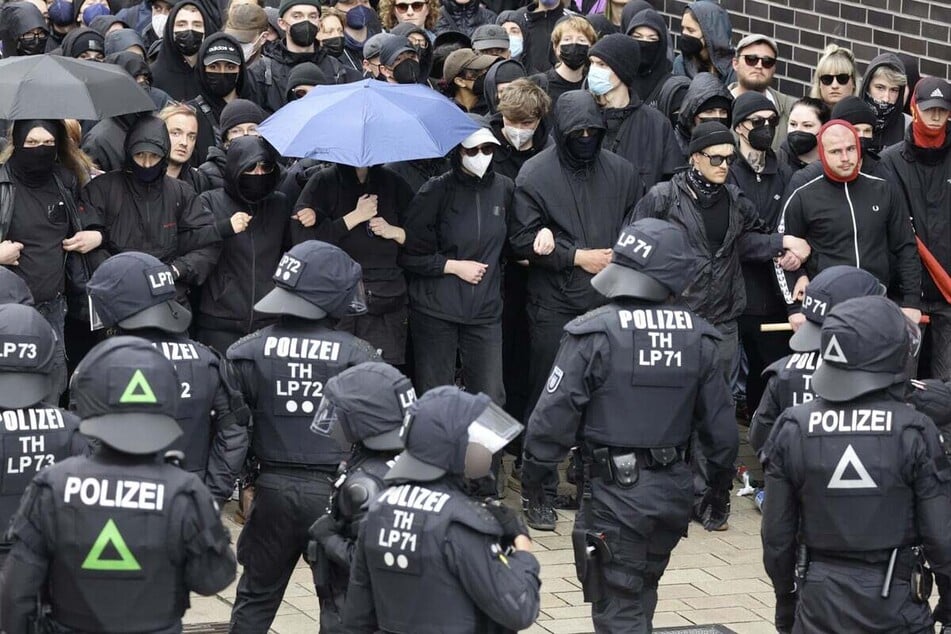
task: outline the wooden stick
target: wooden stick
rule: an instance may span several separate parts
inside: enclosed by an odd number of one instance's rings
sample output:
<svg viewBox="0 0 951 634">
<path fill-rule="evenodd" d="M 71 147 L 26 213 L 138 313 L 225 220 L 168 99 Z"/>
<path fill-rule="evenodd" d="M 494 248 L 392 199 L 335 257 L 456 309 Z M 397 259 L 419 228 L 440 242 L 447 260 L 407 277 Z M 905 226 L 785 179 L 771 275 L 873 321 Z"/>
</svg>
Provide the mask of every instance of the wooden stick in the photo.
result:
<svg viewBox="0 0 951 634">
<path fill-rule="evenodd" d="M 760 329 L 761 332 L 792 332 L 792 326 L 787 322 L 784 323 L 771 323 L 761 324 Z"/>
</svg>

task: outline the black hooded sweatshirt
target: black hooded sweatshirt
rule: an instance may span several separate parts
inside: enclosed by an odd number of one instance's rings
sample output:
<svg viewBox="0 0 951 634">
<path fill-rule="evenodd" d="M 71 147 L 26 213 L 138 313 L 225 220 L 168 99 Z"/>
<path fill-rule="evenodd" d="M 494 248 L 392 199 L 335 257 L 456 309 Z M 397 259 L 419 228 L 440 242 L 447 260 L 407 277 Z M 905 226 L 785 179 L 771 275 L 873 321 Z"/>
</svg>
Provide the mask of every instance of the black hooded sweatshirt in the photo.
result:
<svg viewBox="0 0 951 634">
<path fill-rule="evenodd" d="M 492 169 L 498 174 L 505 175 L 514 181 L 523 165 L 530 159 L 538 154 L 543 150 L 553 145 L 550 135 L 550 129 L 547 117 L 541 119 L 532 139 L 532 146 L 526 150 L 519 150 L 513 147 L 503 133 L 504 121 L 501 113 L 497 113 L 489 119 L 490 129 L 502 145 L 496 150 L 492 164 Z"/>
<path fill-rule="evenodd" d="M 567 15 L 563 6 L 559 4 L 551 10 L 535 12 L 539 5 L 537 1 L 517 10 L 517 21 L 521 26 L 524 38 L 522 58 L 522 62 L 529 73 L 543 73 L 554 67 L 556 60 L 551 44 L 551 35 L 557 23 Z"/>
<path fill-rule="evenodd" d="M 277 157 L 266 141 L 258 137 L 248 136 L 235 139 L 229 146 L 226 157 L 224 187 L 204 192 L 200 197 L 203 207 L 214 216 L 216 226 L 223 240 L 217 260 L 204 286 L 196 321 L 199 328 L 246 334 L 277 321 L 274 316 L 253 312 L 253 305 L 274 287 L 272 277 L 282 253 L 290 246 L 288 200 L 276 190 L 260 202 L 249 201 L 242 193 L 238 185 L 241 174 L 253 168 L 258 161 L 276 163 Z M 247 212 L 253 217 L 246 231 L 236 235 L 231 227 L 230 216 L 239 211 Z"/>
<path fill-rule="evenodd" d="M 729 14 L 719 3 L 706 0 L 696 0 L 687 7 L 699 23 L 710 61 L 716 68 L 718 72 L 717 78 L 725 85 L 731 85 L 735 80 L 735 72 L 732 66 L 734 51 L 731 41 L 732 31 Z M 683 54 L 678 54 L 673 63 L 673 73 L 693 78 L 702 71 L 696 58 L 684 59 Z"/>
<path fill-rule="evenodd" d="M 88 27 L 79 27 L 66 35 L 62 42 L 61 49 L 61 55 L 66 57 L 75 58 L 84 50 L 89 48 L 84 46 L 80 49 L 80 44 L 85 44 L 84 40 L 97 40 L 99 44 L 99 48 L 100 52 L 104 51 L 104 37 L 96 31 Z"/>
<path fill-rule="evenodd" d="M 642 185 L 629 161 L 602 149 L 591 163 L 582 162 L 572 155 L 567 146 L 568 134 L 585 128 L 604 129 L 603 117 L 592 95 L 581 90 L 566 92 L 556 104 L 554 112 L 554 144 L 526 162 L 517 176 L 514 206 L 509 225 L 510 243 L 517 256 L 530 261 L 528 284 L 529 302 L 561 313 L 581 314 L 607 301 L 590 286 L 591 275 L 573 264 L 576 249 L 607 249 L 613 246 L 627 216 L 643 193 Z M 539 230 L 548 227 L 555 235 L 555 249 L 549 256 L 539 256 L 534 253 L 533 242 Z"/>
<path fill-rule="evenodd" d="M 19 56 L 18 43 L 19 36 L 36 28 L 42 28 L 48 32 L 48 27 L 39 10 L 35 5 L 29 2 L 10 2 L 0 7 L 0 38 L 4 58 Z M 55 47 L 55 43 L 50 39 L 47 47 L 49 51 Z"/>
<path fill-rule="evenodd" d="M 668 43 L 669 37 L 665 19 L 658 12 L 652 9 L 645 9 L 635 14 L 627 25 L 625 31 L 629 36 L 637 27 L 646 26 L 651 28 L 659 33 L 659 40 L 656 44 L 656 51 L 651 60 L 645 57 L 645 47 L 641 47 L 641 62 L 634 82 L 631 87 L 645 104 L 656 108 L 662 88 L 665 83 L 672 75 L 672 65 L 668 53 Z"/>
<path fill-rule="evenodd" d="M 894 108 L 884 121 L 884 126 L 880 129 L 876 124 L 873 136 L 873 142 L 882 149 L 904 142 L 906 124 L 910 122 L 903 110 L 904 96 L 909 89 L 908 85 L 899 88 L 899 94 Z M 869 105 L 872 98 L 868 95 L 874 74 L 880 67 L 887 66 L 903 74 L 905 73 L 905 66 L 895 53 L 883 53 L 872 60 L 869 64 L 862 80 L 862 93 L 861 98 Z"/>
<path fill-rule="evenodd" d="M 346 67 L 337 59 L 329 55 L 318 46 L 314 53 L 292 53 L 286 47 L 283 40 L 266 43 L 259 59 L 249 67 L 249 79 L 258 98 L 259 106 L 272 113 L 287 103 L 287 84 L 290 73 L 294 66 L 306 62 L 315 63 L 330 80 L 330 84 L 340 84 L 362 79 L 361 73 Z"/>
<path fill-rule="evenodd" d="M 206 37 L 213 32 L 209 25 L 209 19 L 203 8 L 193 0 L 185 0 L 173 6 L 164 29 L 163 42 L 155 62 L 151 66 L 154 85 L 168 93 L 175 101 L 184 102 L 197 96 L 201 90 L 198 74 L 174 45 L 174 23 L 178 12 L 185 6 L 196 8 L 203 16 L 205 28 L 204 32 Z"/>
<path fill-rule="evenodd" d="M 732 102 L 733 98 L 726 86 L 715 76 L 709 73 L 698 73 L 690 82 L 680 107 L 680 112 L 675 130 L 677 140 L 684 155 L 688 155 L 688 147 L 694 124 L 694 120 L 703 105 L 710 99 L 718 96 Z"/>
</svg>

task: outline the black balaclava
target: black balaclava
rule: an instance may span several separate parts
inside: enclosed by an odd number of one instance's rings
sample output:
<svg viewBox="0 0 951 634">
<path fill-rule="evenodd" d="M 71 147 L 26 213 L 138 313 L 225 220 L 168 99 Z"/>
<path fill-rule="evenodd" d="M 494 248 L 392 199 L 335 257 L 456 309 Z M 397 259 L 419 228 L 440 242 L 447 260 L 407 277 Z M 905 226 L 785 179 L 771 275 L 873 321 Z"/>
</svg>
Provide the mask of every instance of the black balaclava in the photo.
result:
<svg viewBox="0 0 951 634">
<path fill-rule="evenodd" d="M 53 166 L 56 160 L 58 152 L 58 147 L 63 137 L 57 123 L 53 121 L 37 119 L 33 120 L 19 120 L 14 123 L 13 132 L 13 138 L 14 150 L 9 160 L 9 164 L 15 178 L 28 187 L 39 187 L 50 181 L 53 175 Z M 30 131 L 36 127 L 40 127 L 49 132 L 56 138 L 56 146 L 41 146 L 26 149 L 23 145 Z"/>
</svg>

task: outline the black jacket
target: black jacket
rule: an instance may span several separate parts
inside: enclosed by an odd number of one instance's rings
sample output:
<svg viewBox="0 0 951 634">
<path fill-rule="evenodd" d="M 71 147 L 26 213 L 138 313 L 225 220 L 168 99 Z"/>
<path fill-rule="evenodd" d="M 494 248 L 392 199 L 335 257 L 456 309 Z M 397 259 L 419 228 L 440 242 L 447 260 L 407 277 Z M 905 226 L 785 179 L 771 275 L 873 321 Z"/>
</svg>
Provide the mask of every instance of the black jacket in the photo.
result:
<svg viewBox="0 0 951 634">
<path fill-rule="evenodd" d="M 732 102 L 733 98 L 726 86 L 715 76 L 709 73 L 698 73 L 691 80 L 681 104 L 675 132 L 683 154 L 687 157 L 689 142 L 694 126 L 695 118 L 699 112 L 701 107 L 707 100 L 717 96 L 724 97 Z"/>
<path fill-rule="evenodd" d="M 571 91 L 562 96 L 555 108 L 554 146 L 547 148 L 524 164 L 516 180 L 514 207 L 509 229 L 511 246 L 518 257 L 529 260 L 528 295 L 530 302 L 559 312 L 580 314 L 606 302 L 590 285 L 591 275 L 573 264 L 576 249 L 612 248 L 627 215 L 643 194 L 643 185 L 629 162 L 603 149 L 590 165 L 581 165 L 567 152 L 566 141 L 570 132 L 586 128 L 603 129 L 603 120 L 593 97 L 585 91 Z M 545 257 L 534 254 L 533 242 L 539 230 L 546 227 L 554 232 L 556 245 L 554 251 Z"/>
<path fill-rule="evenodd" d="M 82 143 L 82 149 L 94 162 L 99 169 L 108 172 L 121 169 L 125 162 L 124 146 L 127 133 L 135 119 L 135 115 L 124 115 L 105 119 L 97 123 L 84 137 Z"/>
<path fill-rule="evenodd" d="M 517 10 L 517 20 L 521 27 L 524 39 L 523 50 L 521 61 L 529 73 L 542 73 L 553 67 L 556 61 L 551 44 L 551 35 L 556 24 L 568 14 L 560 4 L 553 9 L 539 12 L 534 11 L 540 6 L 537 1 L 532 3 Z"/>
<path fill-rule="evenodd" d="M 2 44 L 3 58 L 10 58 L 20 55 L 17 46 L 19 36 L 36 28 L 42 28 L 48 30 L 48 26 L 39 10 L 33 3 L 19 1 L 17 2 L 10 2 L 0 6 L 0 44 Z M 51 37 L 48 43 L 47 50 L 54 46 Z"/>
<path fill-rule="evenodd" d="M 154 85 L 168 93 L 175 101 L 184 102 L 197 96 L 201 91 L 198 75 L 186 59 L 177 49 L 174 45 L 173 27 L 177 14 L 185 5 L 196 9 L 202 14 L 204 21 L 206 38 L 214 31 L 209 26 L 209 18 L 203 7 L 195 0 L 184 0 L 173 6 L 170 12 L 164 29 L 163 42 L 155 62 L 151 64 Z"/>
<path fill-rule="evenodd" d="M 638 69 L 635 81 L 632 86 L 644 103 L 652 107 L 656 107 L 663 86 L 672 75 L 672 64 L 667 54 L 667 43 L 669 39 L 667 24 L 663 16 L 653 9 L 643 9 L 635 14 L 633 18 L 625 25 L 621 24 L 625 33 L 629 34 L 639 26 L 647 26 L 655 30 L 659 35 L 659 45 L 661 49 L 657 56 L 648 67 Z"/>
<path fill-rule="evenodd" d="M 553 144 L 547 119 L 541 119 L 533 137 L 532 147 L 523 151 L 514 148 L 502 132 L 504 123 L 501 113 L 496 113 L 489 121 L 491 130 L 501 145 L 496 151 L 492 163 L 492 169 L 498 174 L 505 175 L 514 181 L 523 165 L 530 159 Z"/>
<path fill-rule="evenodd" d="M 383 168 L 399 176 L 415 195 L 428 180 L 444 173 L 450 169 L 449 162 L 443 158 L 423 159 L 386 163 Z"/>
<path fill-rule="evenodd" d="M 227 156 L 225 151 L 216 145 L 207 148 L 207 153 L 206 160 L 199 166 L 198 170 L 207 180 L 210 184 L 209 189 L 216 189 L 224 186 L 224 177 L 226 166 Z"/>
<path fill-rule="evenodd" d="M 288 202 L 281 192 L 274 192 L 262 201 L 257 203 L 246 200 L 238 190 L 237 183 L 241 173 L 252 168 L 258 161 L 272 161 L 276 158 L 263 141 L 255 137 L 241 137 L 234 140 L 227 155 L 226 176 L 223 187 L 204 192 L 199 199 L 205 210 L 214 216 L 217 229 L 223 239 L 220 252 L 203 288 L 196 323 L 201 328 L 247 334 L 275 322 L 275 317 L 253 312 L 253 305 L 274 288 L 273 275 L 282 254 L 290 244 L 289 234 L 290 212 Z M 241 210 L 253 216 L 245 232 L 235 235 L 230 224 L 230 217 Z"/>
<path fill-rule="evenodd" d="M 919 148 L 914 145 L 909 125 L 903 143 L 889 147 L 882 155 L 880 166 L 881 175 L 896 187 L 906 200 L 916 233 L 947 272 L 951 272 L 951 184 L 951 133 L 947 134 L 943 147 L 931 150 Z M 925 271 L 922 275 L 922 286 L 923 298 L 930 302 L 942 302 L 944 298 L 929 275 Z"/>
<path fill-rule="evenodd" d="M 465 4 L 459 4 L 453 0 L 442 0 L 442 7 L 434 30 L 438 34 L 448 31 L 462 32 L 467 36 L 471 36 L 473 31 L 478 27 L 487 24 L 495 24 L 496 13 L 482 5 L 481 0 L 471 0 Z"/>
<path fill-rule="evenodd" d="M 694 196 L 687 183 L 685 174 L 681 172 L 674 176 L 671 181 L 655 185 L 638 204 L 633 213 L 632 220 L 651 217 L 664 219 L 684 229 L 698 262 L 693 280 L 680 296 L 689 308 L 715 325 L 737 318 L 746 309 L 746 294 L 740 261 L 766 262 L 783 252 L 781 235 L 769 233 L 766 225 L 755 209 L 751 201 L 734 185 L 725 185 L 730 201 L 730 217 L 727 232 L 720 248 L 714 253 L 710 249 L 703 220 Z"/>
<path fill-rule="evenodd" d="M 287 103 L 287 84 L 290 72 L 297 64 L 305 62 L 315 63 L 330 80 L 331 84 L 340 84 L 358 80 L 363 77 L 356 71 L 345 67 L 335 58 L 318 49 L 312 53 L 291 53 L 286 47 L 283 41 L 267 42 L 262 50 L 260 58 L 251 65 L 248 71 L 252 92 L 256 95 L 258 104 L 267 111 L 274 112 Z"/>
<path fill-rule="evenodd" d="M 489 170 L 481 180 L 463 171 L 460 164 L 459 151 L 452 154 L 453 169 L 425 184 L 411 203 L 412 213 L 406 219 L 407 244 L 400 261 L 409 274 L 410 303 L 413 309 L 440 319 L 462 324 L 482 324 L 499 322 L 502 313 L 501 266 L 502 253 L 506 240 L 506 221 L 511 210 L 514 188 L 513 180 Z M 474 285 L 444 271 L 446 260 L 473 260 L 489 265 L 482 281 Z"/>
<path fill-rule="evenodd" d="M 603 148 L 615 153 L 631 162 L 647 189 L 659 182 L 670 178 L 676 170 L 685 164 L 685 155 L 678 143 L 672 127 L 666 117 L 657 110 L 643 104 L 635 91 L 631 89 L 629 105 L 623 108 L 603 108 L 603 113 L 607 128 Z"/>
</svg>

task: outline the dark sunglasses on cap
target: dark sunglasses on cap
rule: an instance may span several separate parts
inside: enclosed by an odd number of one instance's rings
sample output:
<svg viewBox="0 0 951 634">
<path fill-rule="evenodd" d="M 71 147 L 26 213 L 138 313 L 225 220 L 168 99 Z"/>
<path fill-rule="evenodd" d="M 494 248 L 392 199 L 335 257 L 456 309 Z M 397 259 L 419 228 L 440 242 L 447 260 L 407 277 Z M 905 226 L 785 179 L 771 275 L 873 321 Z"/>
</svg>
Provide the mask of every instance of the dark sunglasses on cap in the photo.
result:
<svg viewBox="0 0 951 634">
<path fill-rule="evenodd" d="M 485 155 L 493 155 L 497 146 L 493 144 L 484 144 L 476 147 L 470 148 L 461 147 L 461 150 L 466 156 L 473 157 L 480 153 L 480 152 Z"/>
<path fill-rule="evenodd" d="M 767 118 L 757 117 L 752 117 L 746 120 L 751 123 L 753 129 L 761 127 L 765 125 L 770 125 L 771 127 L 775 127 L 778 125 L 779 117 L 775 115 Z"/>
<path fill-rule="evenodd" d="M 827 86 L 831 85 L 834 81 L 843 86 L 847 84 L 851 81 L 851 75 L 848 73 L 841 73 L 839 74 L 825 74 L 820 76 L 819 79 L 822 84 Z"/>
<path fill-rule="evenodd" d="M 775 66 L 777 61 L 775 57 L 765 56 L 760 56 L 751 54 L 742 55 L 742 57 L 747 66 L 754 67 L 761 64 L 764 69 L 769 69 Z"/>
<path fill-rule="evenodd" d="M 707 158 L 712 166 L 716 167 L 720 166 L 725 162 L 730 167 L 736 159 L 736 154 L 724 155 L 712 155 L 705 152 L 700 152 L 700 154 Z"/>
<path fill-rule="evenodd" d="M 417 2 L 401 3 L 397 3 L 394 5 L 396 12 L 404 13 L 411 8 L 415 12 L 421 12 L 426 5 L 426 3 L 421 1 L 415 1 Z"/>
</svg>

